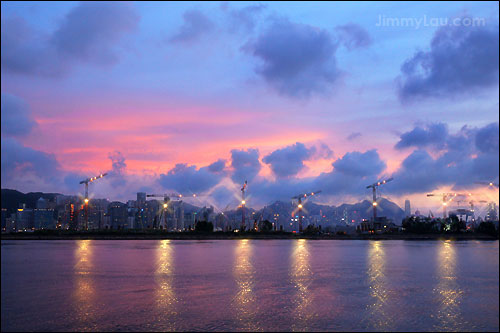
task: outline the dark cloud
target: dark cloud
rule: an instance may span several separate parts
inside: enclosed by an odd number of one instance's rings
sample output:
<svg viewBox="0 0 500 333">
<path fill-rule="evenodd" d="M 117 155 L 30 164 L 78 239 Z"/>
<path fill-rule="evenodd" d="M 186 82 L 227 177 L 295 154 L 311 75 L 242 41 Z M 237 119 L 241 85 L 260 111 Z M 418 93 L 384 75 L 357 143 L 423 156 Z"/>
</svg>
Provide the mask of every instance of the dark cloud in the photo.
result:
<svg viewBox="0 0 500 333">
<path fill-rule="evenodd" d="M 246 44 L 243 49 L 250 54 L 262 59 L 263 65 L 257 68 L 256 72 L 281 94 L 294 97 L 308 97 L 314 93 L 328 93 L 339 76 L 339 72 L 336 66 L 335 54 L 337 47 L 329 33 L 325 30 L 303 24 L 293 23 L 285 19 L 273 20 L 269 28 L 254 41 Z"/>
<path fill-rule="evenodd" d="M 274 151 L 262 159 L 263 163 L 269 164 L 275 176 L 282 178 L 286 178 L 294 176 L 305 167 L 303 162 L 309 159 L 314 155 L 316 151 L 315 147 L 308 148 L 302 143 L 298 142 L 292 145 Z"/>
<path fill-rule="evenodd" d="M 238 150 L 235 149 L 231 151 L 231 165 L 233 172 L 231 178 L 238 184 L 242 183 L 246 180 L 251 181 L 259 172 L 261 168 L 261 164 L 259 160 L 259 153 L 258 149 Z"/>
<path fill-rule="evenodd" d="M 447 168 L 441 159 L 435 159 L 425 150 L 419 149 L 414 151 L 403 161 L 402 165 L 397 172 L 393 175 L 394 179 L 392 186 L 390 189 L 392 193 L 401 194 L 420 192 L 426 192 L 431 191 L 443 185 L 450 184 L 452 180 L 457 176 L 455 167 Z"/>
<path fill-rule="evenodd" d="M 211 164 L 208 166 L 208 170 L 213 173 L 221 173 L 223 172 L 225 168 L 226 160 L 222 159 L 220 159 L 215 162 Z"/>
<path fill-rule="evenodd" d="M 31 116 L 28 105 L 24 101 L 17 97 L 7 93 L 1 93 L 1 134 L 7 136 L 23 136 L 29 134 L 31 131 L 37 124 Z"/>
<path fill-rule="evenodd" d="M 359 48 L 364 48 L 369 46 L 372 44 L 372 40 L 369 34 L 365 29 L 358 25 L 353 23 L 348 23 L 348 24 L 337 26 L 335 30 L 338 33 L 339 39 L 344 46 L 349 50 L 353 50 Z"/>
<path fill-rule="evenodd" d="M 109 174 L 108 179 L 111 179 L 112 186 L 122 186 L 126 184 L 126 180 L 125 176 L 126 168 L 125 158 L 120 151 L 115 151 L 108 154 L 108 158 L 112 161 L 112 169 L 108 172 Z"/>
<path fill-rule="evenodd" d="M 400 136 L 400 140 L 395 146 L 396 149 L 402 149 L 412 147 L 418 147 L 420 148 L 428 146 L 434 146 L 438 148 L 443 148 L 448 138 L 448 129 L 446 124 L 440 123 L 432 123 L 424 127 L 416 126 L 413 130 L 404 133 Z"/>
<path fill-rule="evenodd" d="M 108 65 L 116 63 L 118 59 L 115 48 L 116 43 L 125 35 L 136 30 L 139 20 L 139 16 L 133 8 L 131 4 L 119 2 L 82 2 L 72 9 L 64 18 L 53 34 L 41 32 L 31 28 L 22 18 L 14 17 L 2 17 L 1 56 L 2 69 L 11 72 L 30 75 L 54 77 L 62 76 L 68 73 L 77 61 L 101 65 Z"/>
<path fill-rule="evenodd" d="M 320 143 L 319 145 L 315 147 L 315 151 L 313 155 L 313 158 L 318 159 L 326 159 L 333 158 L 334 156 L 334 152 L 324 143 Z"/>
<path fill-rule="evenodd" d="M 10 137 L 2 137 L 1 144 L 1 182 L 2 188 L 12 188 L 24 191 L 45 191 L 63 193 L 68 192 L 72 194 L 82 192 L 83 188 L 78 182 L 89 177 L 89 175 L 63 170 L 61 166 L 56 159 L 55 155 L 27 147 L 15 139 Z M 110 189 L 109 193 L 117 194 Z"/>
<path fill-rule="evenodd" d="M 59 172 L 60 165 L 53 154 L 49 154 L 24 146 L 14 138 L 6 137 L 2 137 L 1 144 L 1 179 L 2 187 L 15 186 L 22 184 L 31 179 L 36 184 L 35 180 L 39 180 L 43 183 L 59 184 L 58 180 L 60 179 Z"/>
<path fill-rule="evenodd" d="M 212 172 L 210 169 L 214 170 L 213 165 L 220 162 L 220 160 L 210 166 L 197 169 L 195 165 L 178 164 L 166 174 L 160 174 L 159 183 L 166 189 L 174 190 L 182 194 L 190 195 L 189 194 L 205 192 L 219 183 L 223 176 L 218 172 Z"/>
<path fill-rule="evenodd" d="M 347 136 L 347 140 L 351 141 L 363 135 L 359 132 L 354 132 L 352 133 Z"/>
<path fill-rule="evenodd" d="M 137 28 L 139 20 L 139 16 L 134 9 L 131 4 L 123 2 L 82 2 L 67 14 L 62 23 L 54 33 L 51 39 L 52 43 L 58 51 L 71 57 L 82 61 L 100 64 L 112 64 L 117 62 L 117 56 L 112 45 L 126 34 L 132 32 Z"/>
<path fill-rule="evenodd" d="M 24 19 L 17 17 L 2 17 L 1 24 L 1 61 L 2 71 L 21 74 L 54 77 L 60 76 L 68 70 L 67 60 L 61 59 L 55 49 L 48 44 L 48 37 L 34 30 L 26 23 Z"/>
<path fill-rule="evenodd" d="M 404 63 L 401 69 L 402 73 L 399 79 L 399 94 L 402 101 L 407 101 L 419 97 L 426 97 L 430 96 L 439 97 L 454 96 L 484 88 L 498 85 L 499 75 L 499 36 L 498 27 L 480 26 L 440 26 L 433 38 L 428 52 L 420 51 Z"/>
<path fill-rule="evenodd" d="M 343 157 L 337 160 L 332 164 L 335 170 L 345 175 L 360 177 L 364 177 L 377 175 L 381 173 L 386 168 L 386 164 L 380 158 L 376 150 L 374 148 L 373 150 L 369 150 L 363 153 L 357 151 L 353 152 L 346 153 Z"/>
<path fill-rule="evenodd" d="M 190 10 L 185 12 L 183 16 L 184 22 L 177 33 L 172 37 L 170 38 L 170 42 L 177 43 L 182 43 L 191 42 L 197 40 L 204 34 L 214 29 L 215 25 L 208 17 L 198 10 Z"/>
<path fill-rule="evenodd" d="M 486 179 L 497 180 L 499 175 L 498 122 L 479 128 L 471 128 L 464 126 L 457 134 L 448 134 L 444 139 L 444 143 L 440 144 L 441 154 L 436 157 L 431 156 L 428 151 L 421 149 L 414 150 L 402 163 L 401 167 L 393 174 L 394 180 L 391 189 L 392 193 L 401 194 L 430 191 L 442 186 L 451 186 L 456 189 L 461 189 L 473 186 L 474 182 Z"/>
<path fill-rule="evenodd" d="M 228 12 L 230 19 L 230 25 L 231 31 L 235 31 L 250 32 L 254 30 L 258 16 L 262 13 L 267 6 L 263 4 L 252 5 L 248 6 L 238 9 L 230 9 L 225 3 L 222 9 Z"/>
<path fill-rule="evenodd" d="M 366 192 L 366 185 L 373 183 L 378 179 L 379 175 L 385 168 L 385 163 L 380 160 L 376 151 L 372 150 L 364 153 L 354 152 L 345 154 L 344 156 L 333 163 L 334 168 L 329 172 L 325 172 L 316 177 L 299 178 L 291 177 L 272 180 L 261 178 L 249 183 L 248 190 L 250 196 L 249 203 L 254 201 L 259 204 L 265 204 L 277 200 L 288 200 L 293 196 L 301 193 L 322 190 L 322 196 L 363 196 Z M 258 196 L 252 199 L 252 193 L 258 193 Z"/>
<path fill-rule="evenodd" d="M 262 204 L 268 204 L 276 200 L 290 201 L 291 197 L 301 193 L 317 190 L 317 188 L 312 189 L 314 187 L 312 179 L 308 178 L 304 179 L 290 178 L 278 178 L 275 180 L 259 179 L 256 181 L 249 183 L 247 192 L 248 200 L 250 206 Z"/>
<path fill-rule="evenodd" d="M 88 178 L 89 176 L 82 173 L 77 173 L 69 172 L 64 175 L 64 176 L 62 181 L 66 190 L 72 191 L 69 193 L 75 193 L 82 192 L 83 188 L 83 185 L 79 183 L 81 181 Z"/>
<path fill-rule="evenodd" d="M 477 148 L 482 152 L 487 153 L 498 153 L 499 149 L 499 123 L 492 123 L 478 130 L 475 139 L 475 144 Z"/>
</svg>

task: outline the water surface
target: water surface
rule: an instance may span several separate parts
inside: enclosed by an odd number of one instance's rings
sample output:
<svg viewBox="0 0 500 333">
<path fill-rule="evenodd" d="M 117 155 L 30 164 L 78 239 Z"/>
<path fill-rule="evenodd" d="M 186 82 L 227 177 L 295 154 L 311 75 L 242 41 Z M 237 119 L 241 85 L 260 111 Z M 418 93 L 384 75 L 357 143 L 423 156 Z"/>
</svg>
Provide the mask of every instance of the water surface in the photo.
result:
<svg viewBox="0 0 500 333">
<path fill-rule="evenodd" d="M 113 240 L 23 241 L 1 241 L 1 331 L 207 331 L 499 331 L 499 241 L 413 241 L 393 240 L 385 241 L 341 240 L 215 240 L 211 241 L 159 240 Z"/>
</svg>

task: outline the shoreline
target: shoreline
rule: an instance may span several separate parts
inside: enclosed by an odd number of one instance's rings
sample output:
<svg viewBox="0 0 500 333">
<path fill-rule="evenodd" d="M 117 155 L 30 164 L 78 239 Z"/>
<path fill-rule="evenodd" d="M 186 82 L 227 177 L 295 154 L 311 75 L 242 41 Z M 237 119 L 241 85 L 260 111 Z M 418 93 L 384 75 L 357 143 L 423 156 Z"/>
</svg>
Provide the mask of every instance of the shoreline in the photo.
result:
<svg viewBox="0 0 500 333">
<path fill-rule="evenodd" d="M 1 240 L 84 240 L 88 239 L 97 240 L 196 240 L 228 240 L 251 239 L 273 240 L 282 239 L 300 239 L 323 240 L 428 240 L 486 240 L 491 241 L 498 240 L 498 237 L 485 234 L 390 234 L 368 235 L 308 235 L 286 234 L 257 234 L 247 233 L 243 234 L 225 233 L 208 233 L 204 234 L 190 233 L 154 233 L 150 234 L 130 233 L 116 234 L 106 233 L 102 234 L 96 233 L 46 234 L 21 233 L 17 234 L 1 234 Z"/>
</svg>

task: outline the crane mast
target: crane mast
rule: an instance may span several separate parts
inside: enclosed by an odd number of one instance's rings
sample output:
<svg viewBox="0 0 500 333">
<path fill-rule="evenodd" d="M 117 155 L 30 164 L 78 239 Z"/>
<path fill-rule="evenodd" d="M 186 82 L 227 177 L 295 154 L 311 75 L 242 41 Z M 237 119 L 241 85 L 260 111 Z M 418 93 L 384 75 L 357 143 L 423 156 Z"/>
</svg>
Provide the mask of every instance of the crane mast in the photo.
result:
<svg viewBox="0 0 500 333">
<path fill-rule="evenodd" d="M 242 206 L 242 215 L 241 228 L 240 226 L 241 231 L 244 231 L 246 227 L 245 220 L 245 207 L 246 203 L 245 198 L 245 193 L 247 185 L 247 182 L 246 179 L 241 189 L 242 195 L 241 208 Z"/>
<path fill-rule="evenodd" d="M 372 196 L 373 216 L 373 221 L 375 221 L 377 217 L 377 206 L 378 204 L 376 200 L 377 200 L 377 189 L 378 187 L 387 183 L 393 180 L 393 178 L 392 177 L 385 180 L 382 180 L 367 186 L 365 187 L 368 188 L 372 188 Z"/>
<path fill-rule="evenodd" d="M 183 201 L 182 199 L 191 197 L 195 198 L 198 196 L 195 194 L 185 196 L 182 194 L 172 193 L 170 194 L 147 194 L 146 197 L 150 197 L 163 198 L 163 208 L 160 213 L 160 228 L 167 230 L 167 221 L 168 203 L 173 199 L 180 203 L 180 208 L 180 225 L 176 225 L 174 229 L 180 229 L 180 230 L 184 229 L 184 216 Z M 174 213 L 175 216 L 175 210 Z"/>
<path fill-rule="evenodd" d="M 297 199 L 298 203 L 297 208 L 298 206 L 299 218 L 299 232 L 302 232 L 303 228 L 302 227 L 302 208 L 303 210 L 302 200 L 303 198 L 307 198 L 309 195 L 312 196 L 319 194 L 319 193 L 323 191 L 319 190 L 317 191 L 308 193 L 304 193 L 296 195 L 297 196 L 292 197 L 292 199 Z"/>
<path fill-rule="evenodd" d="M 457 196 L 457 193 L 443 193 L 439 194 L 431 193 L 426 195 L 428 196 L 426 197 L 437 196 L 441 196 L 442 198 L 443 215 L 443 219 L 446 219 L 447 217 L 447 209 L 448 203 L 452 200 Z"/>
<path fill-rule="evenodd" d="M 88 206 L 89 202 L 88 189 L 88 185 L 98 179 L 102 178 L 108 174 L 106 173 L 101 173 L 100 175 L 83 180 L 78 184 L 84 184 L 85 186 L 84 208 L 85 223 L 84 228 L 86 230 L 88 230 Z"/>
</svg>

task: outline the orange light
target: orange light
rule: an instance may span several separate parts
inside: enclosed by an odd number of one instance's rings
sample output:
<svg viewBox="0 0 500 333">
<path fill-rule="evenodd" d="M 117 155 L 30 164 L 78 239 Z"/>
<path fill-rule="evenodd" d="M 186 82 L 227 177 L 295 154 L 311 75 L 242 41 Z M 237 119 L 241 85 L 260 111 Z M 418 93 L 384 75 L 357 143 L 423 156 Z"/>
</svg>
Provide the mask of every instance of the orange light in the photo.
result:
<svg viewBox="0 0 500 333">
<path fill-rule="evenodd" d="M 89 200 L 90 199 L 86 198 L 84 200 L 85 204 L 88 204 Z"/>
<path fill-rule="evenodd" d="M 492 184 L 490 181 L 489 186 L 493 186 L 493 182 Z"/>
<path fill-rule="evenodd" d="M 372 206 L 373 204 L 373 206 L 377 206 L 377 202 L 373 202 Z"/>
<path fill-rule="evenodd" d="M 302 204 L 299 204 L 298 207 L 300 209 L 302 209 L 303 205 L 302 207 Z"/>
<path fill-rule="evenodd" d="M 164 202 L 163 207 L 165 210 L 168 206 L 168 204 L 166 203 L 165 204 Z"/>
<path fill-rule="evenodd" d="M 245 200 L 242 200 L 241 203 L 243 205 L 245 205 L 246 201 L 245 203 Z"/>
</svg>

